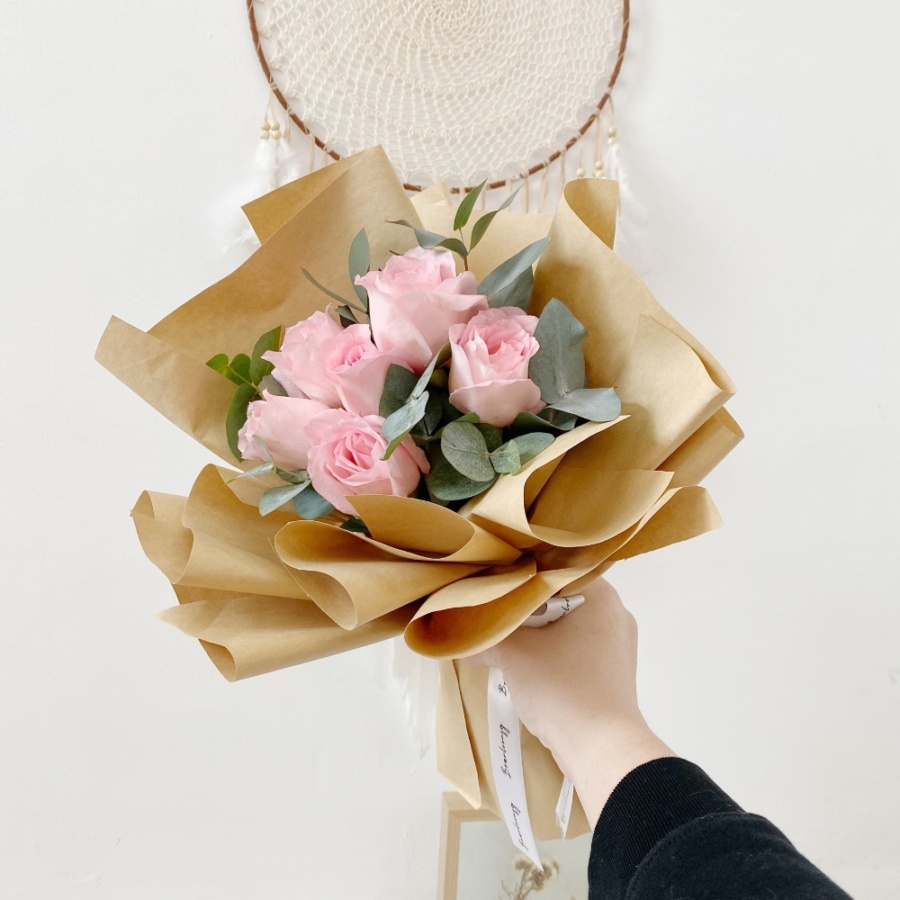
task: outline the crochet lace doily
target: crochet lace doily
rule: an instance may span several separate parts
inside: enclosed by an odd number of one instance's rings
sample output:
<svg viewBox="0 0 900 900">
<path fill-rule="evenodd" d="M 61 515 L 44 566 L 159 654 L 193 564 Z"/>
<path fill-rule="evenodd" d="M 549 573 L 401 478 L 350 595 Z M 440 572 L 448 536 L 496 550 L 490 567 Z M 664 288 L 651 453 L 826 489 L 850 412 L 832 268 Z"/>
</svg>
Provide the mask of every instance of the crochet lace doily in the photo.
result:
<svg viewBox="0 0 900 900">
<path fill-rule="evenodd" d="M 466 185 L 513 178 L 542 163 L 575 137 L 608 89 L 623 43 L 623 0 L 342 0 L 247 0 L 260 37 L 259 52 L 290 111 L 326 147 L 341 157 L 381 143 L 405 182 L 419 186 L 439 180 Z"/>
</svg>

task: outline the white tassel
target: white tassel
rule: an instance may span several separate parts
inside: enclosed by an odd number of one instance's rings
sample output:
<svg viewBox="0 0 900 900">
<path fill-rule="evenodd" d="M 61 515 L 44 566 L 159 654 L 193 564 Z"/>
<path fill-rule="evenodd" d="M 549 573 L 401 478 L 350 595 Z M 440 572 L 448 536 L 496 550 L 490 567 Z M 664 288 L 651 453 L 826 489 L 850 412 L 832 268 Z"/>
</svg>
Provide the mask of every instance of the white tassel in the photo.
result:
<svg viewBox="0 0 900 900">
<path fill-rule="evenodd" d="M 273 190 L 278 186 L 278 144 L 280 135 L 273 135 L 273 124 L 267 116 L 260 129 L 260 142 L 254 159 L 257 175 L 257 180 L 262 188 L 260 195 Z M 274 123 L 278 127 L 280 133 L 280 126 Z"/>
<path fill-rule="evenodd" d="M 251 177 L 233 191 L 224 203 L 220 213 L 216 217 L 217 229 L 220 233 L 224 251 L 229 251 L 237 247 L 244 247 L 248 252 L 259 246 L 259 242 L 242 211 L 241 206 L 275 189 L 288 181 L 300 176 L 299 161 L 291 143 L 291 122 L 286 116 L 280 120 L 270 95 L 259 133 L 259 143 L 256 150 Z"/>
<path fill-rule="evenodd" d="M 285 114 L 278 144 L 279 187 L 302 176 L 302 162 L 294 146 L 293 137 L 293 127 L 290 118 Z"/>
</svg>

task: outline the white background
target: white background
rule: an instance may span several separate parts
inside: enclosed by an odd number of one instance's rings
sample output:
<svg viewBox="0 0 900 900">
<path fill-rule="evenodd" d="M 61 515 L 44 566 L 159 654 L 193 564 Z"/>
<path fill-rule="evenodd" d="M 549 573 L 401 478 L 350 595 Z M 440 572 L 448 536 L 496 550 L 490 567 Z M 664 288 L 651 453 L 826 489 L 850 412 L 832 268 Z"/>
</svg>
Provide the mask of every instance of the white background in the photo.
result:
<svg viewBox="0 0 900 900">
<path fill-rule="evenodd" d="M 111 312 L 144 329 L 235 265 L 239 252 L 223 253 L 221 216 L 250 169 L 266 95 L 240 1 L 81 3 L 0 0 L 0 79 L 4 104 L 0 151 L 5 457 L 0 624 L 0 897 L 226 900 L 297 898 L 429 898 L 436 882 L 440 780 L 413 749 L 396 692 L 372 685 L 375 653 L 366 651 L 234 685 L 225 683 L 198 647 L 152 617 L 174 601 L 163 577 L 144 560 L 127 515 L 141 488 L 184 493 L 208 456 L 92 362 L 93 349 Z M 742 805 L 768 815 L 812 858 L 859 898 L 895 898 L 900 877 L 900 604 L 898 594 L 898 257 L 900 190 L 898 103 L 900 6 L 889 2 L 649 0 L 635 4 L 631 45 L 617 94 L 623 158 L 648 217 L 642 234 L 650 284 L 662 302 L 726 364 L 741 390 L 731 407 L 749 437 L 708 481 L 727 523 L 722 531 L 617 568 L 612 577 L 641 623 L 641 693 L 651 722 L 678 751 L 704 765 Z"/>
</svg>

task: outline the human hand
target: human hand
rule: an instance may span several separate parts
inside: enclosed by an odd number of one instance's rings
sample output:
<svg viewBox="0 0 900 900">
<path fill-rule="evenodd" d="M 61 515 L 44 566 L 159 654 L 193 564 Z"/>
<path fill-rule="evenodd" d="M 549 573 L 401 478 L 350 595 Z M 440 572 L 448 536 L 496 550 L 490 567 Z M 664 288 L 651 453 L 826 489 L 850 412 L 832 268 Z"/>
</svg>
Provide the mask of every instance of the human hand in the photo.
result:
<svg viewBox="0 0 900 900">
<path fill-rule="evenodd" d="M 563 618 L 543 628 L 522 628 L 489 650 L 467 661 L 501 669 L 517 712 L 525 727 L 550 749 L 559 767 L 573 782 L 592 827 L 614 787 L 629 771 L 647 761 L 675 754 L 651 731 L 638 707 L 636 688 L 637 626 L 633 616 L 625 609 L 616 590 L 600 577 L 582 591 L 586 603 Z"/>
</svg>

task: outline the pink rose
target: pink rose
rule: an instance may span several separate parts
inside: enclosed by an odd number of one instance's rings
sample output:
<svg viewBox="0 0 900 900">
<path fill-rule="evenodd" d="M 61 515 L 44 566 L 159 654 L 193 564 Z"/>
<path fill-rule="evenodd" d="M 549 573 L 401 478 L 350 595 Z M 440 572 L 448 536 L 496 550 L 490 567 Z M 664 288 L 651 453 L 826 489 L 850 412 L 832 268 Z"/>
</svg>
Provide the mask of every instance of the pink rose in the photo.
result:
<svg viewBox="0 0 900 900">
<path fill-rule="evenodd" d="M 377 414 L 388 368 L 392 363 L 402 365 L 403 361 L 397 353 L 384 353 L 377 349 L 372 340 L 369 325 L 359 324 L 346 327 L 337 338 L 331 341 L 330 348 L 325 358 L 325 371 L 336 386 L 341 406 L 352 413 L 363 416 Z"/>
<path fill-rule="evenodd" d="M 308 470 L 314 489 L 342 512 L 353 515 L 355 511 L 346 497 L 358 494 L 410 495 L 417 487 L 422 474 L 428 472 L 430 467 L 426 456 L 409 437 L 405 438 L 387 461 L 381 459 L 387 445 L 382 433 L 383 419 L 378 415 L 356 416 L 344 410 L 334 409 L 319 413 L 309 424 L 307 431 L 310 441 Z"/>
<path fill-rule="evenodd" d="M 452 355 L 449 382 L 451 404 L 460 411 L 477 413 L 482 421 L 500 427 L 509 425 L 520 412 L 538 412 L 544 407 L 538 386 L 528 377 L 529 361 L 540 347 L 533 335 L 539 319 L 515 307 L 501 307 L 480 312 L 463 325 L 455 325 L 449 329 Z"/>
<path fill-rule="evenodd" d="M 306 469 L 309 447 L 307 427 L 311 419 L 329 408 L 316 400 L 277 396 L 264 391 L 262 399 L 249 403 L 247 419 L 238 436 L 238 446 L 243 459 L 267 460 L 266 454 L 253 437 L 258 435 L 264 442 L 277 466 L 290 471 Z"/>
<path fill-rule="evenodd" d="M 487 309 L 487 298 L 477 293 L 477 281 L 471 272 L 456 274 L 452 252 L 413 248 L 403 255 L 391 257 L 382 271 L 373 271 L 357 278 L 356 282 L 368 290 L 371 326 L 375 344 L 381 351 L 397 353 L 409 368 L 419 375 L 441 347 L 446 343 L 448 330 L 451 326 L 466 323 L 476 312 Z"/>
<path fill-rule="evenodd" d="M 341 404 L 336 385 L 325 368 L 325 360 L 343 329 L 329 314 L 319 311 L 308 318 L 287 329 L 279 351 L 268 351 L 262 355 L 264 359 L 274 364 L 273 376 L 292 397 L 305 397 L 333 407 Z"/>
</svg>

